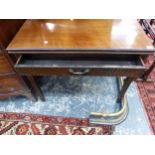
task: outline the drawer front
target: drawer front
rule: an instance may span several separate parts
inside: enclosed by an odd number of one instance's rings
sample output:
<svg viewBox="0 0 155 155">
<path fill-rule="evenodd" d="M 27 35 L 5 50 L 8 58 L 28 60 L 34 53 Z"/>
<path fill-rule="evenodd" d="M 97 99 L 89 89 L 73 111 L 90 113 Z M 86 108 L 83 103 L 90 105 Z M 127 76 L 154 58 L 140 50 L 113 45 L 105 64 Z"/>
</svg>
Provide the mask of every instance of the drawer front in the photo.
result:
<svg viewBox="0 0 155 155">
<path fill-rule="evenodd" d="M 108 58 L 80 58 L 81 59 L 73 58 L 62 58 L 64 59 L 57 58 L 51 59 L 53 58 L 45 58 L 41 57 L 37 58 L 27 57 L 21 56 L 17 61 L 15 65 L 17 72 L 22 75 L 41 75 L 39 76 L 46 75 L 90 75 L 95 76 L 93 75 L 113 76 L 121 76 L 136 77 L 140 77 L 146 70 L 142 61 L 139 57 L 134 57 L 128 58 L 127 57 L 125 61 L 124 58 L 120 59 Z"/>
<path fill-rule="evenodd" d="M 3 77 L 3 73 L 5 76 L 5 74 L 9 74 L 14 73 L 13 69 L 12 68 L 7 59 L 8 58 L 4 58 L 6 57 L 1 53 L 0 54 L 0 77 L 2 75 Z"/>
<path fill-rule="evenodd" d="M 86 69 L 80 68 L 51 68 L 40 68 L 34 67 L 28 68 L 30 67 L 21 68 L 16 67 L 17 72 L 22 75 L 32 75 L 36 76 L 51 75 L 68 75 L 83 76 L 87 75 L 94 76 L 123 76 L 134 77 L 138 77 L 142 76 L 145 71 L 145 69 L 141 69 L 123 68 L 125 69 L 121 68 L 94 68 L 96 69 L 88 68 L 84 68 Z"/>
<path fill-rule="evenodd" d="M 19 78 L 17 76 L 13 75 L 12 76 L 4 77 L 0 77 L 0 95 L 6 94 L 5 95 L 8 93 L 12 93 L 16 91 L 22 90 L 23 88 L 22 84 L 20 82 Z"/>
</svg>

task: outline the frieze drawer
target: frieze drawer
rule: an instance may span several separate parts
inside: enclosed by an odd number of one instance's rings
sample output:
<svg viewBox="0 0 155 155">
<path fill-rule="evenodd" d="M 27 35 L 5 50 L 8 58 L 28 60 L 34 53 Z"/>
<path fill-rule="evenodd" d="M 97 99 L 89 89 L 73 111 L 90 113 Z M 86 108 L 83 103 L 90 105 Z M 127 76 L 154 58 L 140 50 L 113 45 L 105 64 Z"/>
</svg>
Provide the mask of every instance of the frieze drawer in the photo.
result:
<svg viewBox="0 0 155 155">
<path fill-rule="evenodd" d="M 119 58 L 101 57 L 80 57 L 67 57 L 63 58 L 55 57 L 53 58 L 49 57 L 36 57 L 24 55 L 20 56 L 15 65 L 16 71 L 23 75 L 29 75 L 27 74 L 34 75 L 85 75 L 91 75 L 122 76 L 137 77 L 137 75 L 142 75 L 146 69 L 140 57 L 135 56 L 124 58 Z"/>
</svg>

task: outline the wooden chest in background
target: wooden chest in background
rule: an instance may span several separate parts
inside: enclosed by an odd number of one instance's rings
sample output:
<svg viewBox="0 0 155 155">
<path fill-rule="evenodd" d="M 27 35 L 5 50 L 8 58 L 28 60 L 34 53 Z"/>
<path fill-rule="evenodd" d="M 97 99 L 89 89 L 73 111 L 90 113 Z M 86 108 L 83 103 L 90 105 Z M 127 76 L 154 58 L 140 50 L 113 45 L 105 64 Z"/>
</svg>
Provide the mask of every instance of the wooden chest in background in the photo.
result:
<svg viewBox="0 0 155 155">
<path fill-rule="evenodd" d="M 0 99 L 4 99 L 11 96 L 22 95 L 27 97 L 32 100 L 34 100 L 34 98 L 30 90 L 23 79 L 16 73 L 14 69 L 10 58 L 5 49 L 14 36 L 17 32 L 22 24 L 25 20 L 0 20 Z"/>
</svg>

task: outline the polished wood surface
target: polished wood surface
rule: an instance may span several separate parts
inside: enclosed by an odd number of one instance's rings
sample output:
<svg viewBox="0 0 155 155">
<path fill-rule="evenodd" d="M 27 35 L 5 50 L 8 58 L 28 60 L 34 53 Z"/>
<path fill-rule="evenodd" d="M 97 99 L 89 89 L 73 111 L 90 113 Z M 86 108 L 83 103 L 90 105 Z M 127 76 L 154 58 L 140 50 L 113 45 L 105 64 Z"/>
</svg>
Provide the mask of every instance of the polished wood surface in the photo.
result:
<svg viewBox="0 0 155 155">
<path fill-rule="evenodd" d="M 136 50 L 154 50 L 152 45 L 150 41 L 145 34 L 139 24 L 137 20 L 107 20 L 95 19 L 91 20 L 81 19 L 70 20 L 64 19 L 65 20 L 57 19 L 59 20 L 53 19 L 49 20 L 27 20 L 23 25 L 6 50 L 17 50 L 21 49 L 30 50 L 37 50 L 42 49 L 40 50 L 63 49 L 104 49 L 102 50 L 111 49 Z"/>
</svg>

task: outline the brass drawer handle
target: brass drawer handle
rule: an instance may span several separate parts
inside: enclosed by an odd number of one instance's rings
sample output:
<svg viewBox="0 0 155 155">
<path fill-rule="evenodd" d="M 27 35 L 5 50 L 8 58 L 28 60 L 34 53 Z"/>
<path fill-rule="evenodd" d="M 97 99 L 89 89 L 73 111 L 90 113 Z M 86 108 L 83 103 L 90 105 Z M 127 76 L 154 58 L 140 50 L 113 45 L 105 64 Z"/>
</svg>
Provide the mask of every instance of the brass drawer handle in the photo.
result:
<svg viewBox="0 0 155 155">
<path fill-rule="evenodd" d="M 86 74 L 90 72 L 90 69 L 76 69 L 78 70 L 74 69 L 69 69 L 69 72 L 75 75 L 82 75 Z M 80 72 L 80 70 L 81 70 L 81 71 Z"/>
</svg>

